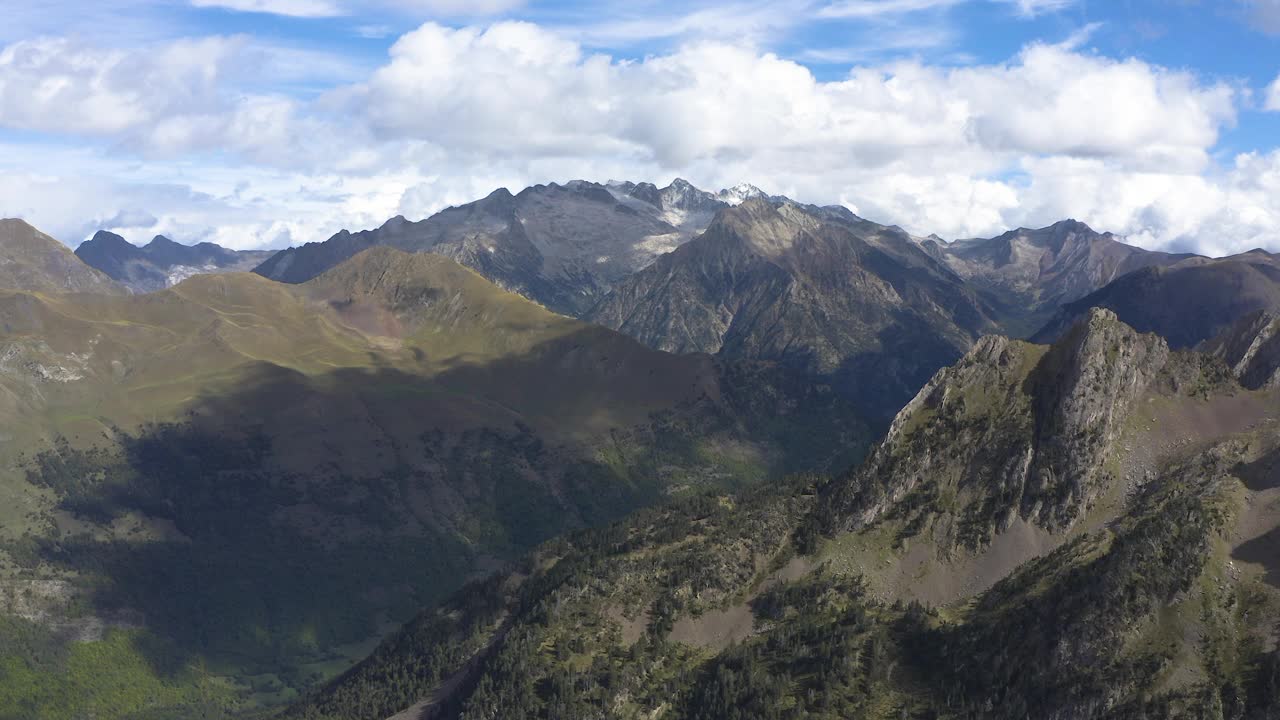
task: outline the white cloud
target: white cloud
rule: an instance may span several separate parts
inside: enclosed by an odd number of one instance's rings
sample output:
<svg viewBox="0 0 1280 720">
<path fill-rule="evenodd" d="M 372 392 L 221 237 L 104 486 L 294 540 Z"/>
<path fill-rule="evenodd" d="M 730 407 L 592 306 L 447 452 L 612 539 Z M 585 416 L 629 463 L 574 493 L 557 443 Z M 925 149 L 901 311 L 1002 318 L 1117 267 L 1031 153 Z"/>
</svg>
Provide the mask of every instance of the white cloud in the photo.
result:
<svg viewBox="0 0 1280 720">
<path fill-rule="evenodd" d="M 1245 156 L 1219 171 L 1211 158 L 1222 129 L 1233 123 L 1243 90 L 1137 60 L 1116 60 L 1076 50 L 1076 43 L 1029 46 L 1005 63 L 947 68 L 916 61 L 854 67 L 845 77 L 820 80 L 805 66 L 741 43 L 702 41 L 635 61 L 594 54 L 564 35 L 533 24 L 504 22 L 456 29 L 429 23 L 397 40 L 382 67 L 311 102 L 242 90 L 262 65 L 260 51 L 236 38 L 187 41 L 134 54 L 72 46 L 67 40 L 20 43 L 0 51 L 0 125 L 98 137 L 157 160 L 136 172 L 128 155 L 97 158 L 97 173 L 79 173 L 70 161 L 47 182 L 29 176 L 40 160 L 9 160 L 10 189 L 0 188 L 0 212 L 21 212 L 73 234 L 127 212 L 151 214 L 179 240 L 206 234 L 235 246 L 320 240 L 340 227 L 367 228 L 398 212 L 414 218 L 485 195 L 492 189 L 580 177 L 664 180 L 680 174 L 711 188 L 746 181 L 811 202 L 843 202 L 869 218 L 947 237 L 985 235 L 1071 216 L 1159 247 L 1196 245 L 1212 251 L 1266 244 L 1265 224 L 1280 215 L 1277 156 Z"/>
<path fill-rule="evenodd" d="M 908 13 L 947 8 L 960 4 L 967 0 L 839 0 L 823 8 L 819 13 L 822 17 L 868 19 Z"/>
<path fill-rule="evenodd" d="M 1264 109 L 1273 112 L 1280 112 L 1280 76 L 1267 87 L 1264 103 Z"/>
<path fill-rule="evenodd" d="M 95 134 L 120 134 L 143 127 L 165 116 L 178 113 L 200 113 L 215 109 L 217 79 L 226 61 L 238 46 L 244 46 L 244 39 L 214 38 L 176 42 L 139 52 L 78 47 L 65 39 L 44 39 L 15 43 L 0 50 L 0 124 L 9 127 L 43 131 Z"/>
<path fill-rule="evenodd" d="M 331 0 L 189 0 L 194 7 L 205 8 L 218 8 L 241 12 L 263 13 L 305 18 L 332 17 L 344 14 L 339 5 Z"/>
<path fill-rule="evenodd" d="M 271 14 L 301 18 L 320 18 L 356 15 L 362 10 L 361 3 L 354 0 L 189 0 L 192 6 L 200 8 L 216 8 L 238 12 Z M 388 8 L 421 17 L 478 17 L 497 14 L 517 8 L 524 4 L 524 0 L 383 0 L 380 4 Z"/>
<path fill-rule="evenodd" d="M 1034 17 L 1040 15 L 1062 11 L 1076 4 L 1077 0 L 997 0 L 1014 6 L 1018 14 L 1025 17 Z"/>
<path fill-rule="evenodd" d="M 818 11 L 820 16 L 834 18 L 867 19 L 878 19 L 913 13 L 947 9 L 973 0 L 836 0 Z M 1009 5 L 1022 17 L 1031 17 L 1061 11 L 1076 4 L 1077 0 L 989 0 L 992 2 Z"/>
<path fill-rule="evenodd" d="M 410 12 L 425 13 L 432 16 L 458 16 L 471 17 L 497 14 L 521 7 L 525 4 L 525 0 L 387 0 L 388 3 Z"/>
</svg>

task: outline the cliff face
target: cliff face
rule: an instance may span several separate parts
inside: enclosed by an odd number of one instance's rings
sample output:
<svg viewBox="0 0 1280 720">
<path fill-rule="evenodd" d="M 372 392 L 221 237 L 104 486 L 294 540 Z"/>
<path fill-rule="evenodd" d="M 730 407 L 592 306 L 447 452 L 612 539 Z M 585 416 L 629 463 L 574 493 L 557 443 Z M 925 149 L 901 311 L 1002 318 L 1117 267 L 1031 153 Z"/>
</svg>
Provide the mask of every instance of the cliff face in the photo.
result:
<svg viewBox="0 0 1280 720">
<path fill-rule="evenodd" d="M 846 481 L 833 484 L 827 512 L 829 530 L 856 530 L 877 522 L 891 508 L 916 493 L 935 499 L 944 495 L 957 505 L 952 541 L 977 547 L 1021 517 L 1055 532 L 1070 527 L 1107 486 L 1103 459 L 1116 437 L 1118 424 L 1167 362 L 1169 347 L 1156 336 L 1138 334 L 1106 310 L 1096 310 L 1056 344 L 1047 348 L 996 336 L 983 337 L 957 364 L 938 373 L 896 417 L 886 437 L 867 463 Z"/>
<path fill-rule="evenodd" d="M 1242 319 L 1231 328 L 1217 337 L 1202 344 L 1200 350 L 1224 361 L 1243 386 L 1253 389 L 1280 387 L 1280 316 L 1266 311 L 1259 311 Z"/>
</svg>

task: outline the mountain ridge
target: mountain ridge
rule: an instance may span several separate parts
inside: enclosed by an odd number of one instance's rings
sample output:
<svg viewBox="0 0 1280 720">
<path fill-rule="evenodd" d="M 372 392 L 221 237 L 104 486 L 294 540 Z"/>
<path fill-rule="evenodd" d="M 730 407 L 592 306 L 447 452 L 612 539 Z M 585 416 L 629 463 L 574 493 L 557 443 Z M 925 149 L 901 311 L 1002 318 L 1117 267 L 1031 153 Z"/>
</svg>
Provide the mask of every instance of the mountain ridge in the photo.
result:
<svg viewBox="0 0 1280 720">
<path fill-rule="evenodd" d="M 379 228 L 353 233 L 344 230 L 326 241 L 285 250 L 264 262 L 255 272 L 285 282 L 301 282 L 368 247 L 385 244 L 410 252 L 430 251 L 448 255 L 507 289 L 514 290 L 562 314 L 579 315 L 611 284 L 651 262 L 654 257 L 680 244 L 703 228 L 714 212 L 729 203 L 678 178 L 669 187 L 617 182 L 605 185 L 584 181 L 532 186 L 514 194 L 502 187 L 476 202 L 448 208 L 416 223 L 397 216 Z"/>
<path fill-rule="evenodd" d="M 202 242 L 195 245 L 182 245 L 162 235 L 157 235 L 145 246 L 136 246 L 121 236 L 104 230 L 100 230 L 76 249 L 76 256 L 136 292 L 152 292 L 172 286 L 193 275 L 215 272 L 242 272 L 250 270 L 272 254 L 270 251 L 233 251 L 210 242 Z"/>
<path fill-rule="evenodd" d="M 125 290 L 106 275 L 84 263 L 63 244 L 20 219 L 0 219 L 0 250 L 4 250 L 0 263 L 0 287 L 39 292 L 94 292 L 117 295 Z"/>
</svg>

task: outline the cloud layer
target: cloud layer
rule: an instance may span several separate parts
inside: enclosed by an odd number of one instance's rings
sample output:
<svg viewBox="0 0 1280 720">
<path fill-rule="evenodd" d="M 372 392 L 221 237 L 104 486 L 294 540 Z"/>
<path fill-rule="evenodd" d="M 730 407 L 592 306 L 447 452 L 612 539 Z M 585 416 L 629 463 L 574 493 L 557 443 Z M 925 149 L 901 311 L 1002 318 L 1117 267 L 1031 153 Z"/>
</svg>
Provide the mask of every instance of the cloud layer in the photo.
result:
<svg viewBox="0 0 1280 720">
<path fill-rule="evenodd" d="M 563 32 L 519 21 L 456 28 L 429 22 L 397 39 L 381 67 L 306 100 L 273 91 L 268 80 L 299 72 L 297 58 L 239 36 L 190 39 L 134 50 L 103 49 L 60 38 L 25 41 L 0 49 L 0 126 L 62 139 L 97 138 L 113 149 L 90 158 L 64 151 L 65 173 L 86 161 L 99 180 L 41 182 L 19 155 L 0 162 L 17 187 L 0 188 L 0 214 L 26 214 L 73 243 L 90 221 L 153 216 L 166 232 L 216 238 L 237 247 L 317 240 L 338 228 L 370 226 L 399 211 L 414 217 L 486 194 L 492 187 L 584 177 L 665 180 L 679 174 L 711 188 L 746 181 L 811 202 L 842 202 L 863 215 L 923 233 L 962 238 L 1075 217 L 1153 247 L 1195 248 L 1215 254 L 1277 244 L 1272 233 L 1280 214 L 1280 155 L 1245 154 L 1221 163 L 1214 150 L 1248 96 L 1248 89 L 1131 59 L 1110 59 L 1076 47 L 1087 33 L 1064 45 L 1030 44 L 1004 63 L 943 68 L 918 61 L 858 66 L 835 79 L 820 79 L 802 64 L 740 42 L 693 41 L 668 52 L 629 61 L 590 51 Z M 832 4 L 844 14 L 928 9 L 948 0 L 896 0 Z M 328 12 L 327 0 L 215 0 L 219 3 L 280 4 L 277 11 Z M 1021 0 L 1009 5 L 1030 15 L 1065 3 Z"/>
</svg>

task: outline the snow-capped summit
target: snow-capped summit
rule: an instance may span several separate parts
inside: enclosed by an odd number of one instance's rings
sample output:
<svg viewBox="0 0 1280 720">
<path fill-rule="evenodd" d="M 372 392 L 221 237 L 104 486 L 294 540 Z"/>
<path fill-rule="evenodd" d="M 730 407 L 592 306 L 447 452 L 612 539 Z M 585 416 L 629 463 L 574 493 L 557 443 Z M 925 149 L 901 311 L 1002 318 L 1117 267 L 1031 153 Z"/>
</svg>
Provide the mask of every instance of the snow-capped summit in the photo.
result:
<svg viewBox="0 0 1280 720">
<path fill-rule="evenodd" d="M 746 183 L 741 183 L 731 188 L 720 190 L 716 197 L 720 201 L 730 205 L 738 205 L 747 200 L 759 197 L 767 197 L 766 193 L 756 186 Z"/>
</svg>

